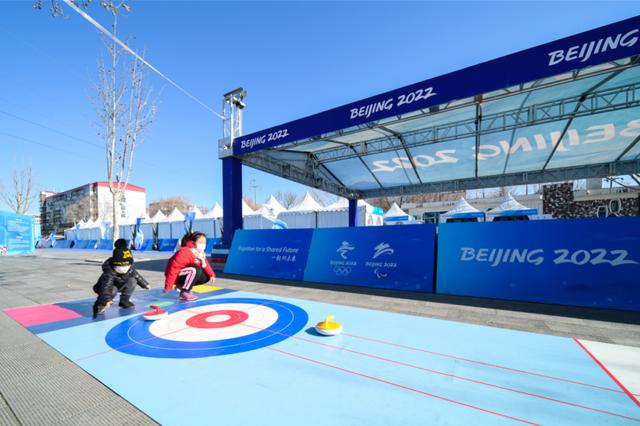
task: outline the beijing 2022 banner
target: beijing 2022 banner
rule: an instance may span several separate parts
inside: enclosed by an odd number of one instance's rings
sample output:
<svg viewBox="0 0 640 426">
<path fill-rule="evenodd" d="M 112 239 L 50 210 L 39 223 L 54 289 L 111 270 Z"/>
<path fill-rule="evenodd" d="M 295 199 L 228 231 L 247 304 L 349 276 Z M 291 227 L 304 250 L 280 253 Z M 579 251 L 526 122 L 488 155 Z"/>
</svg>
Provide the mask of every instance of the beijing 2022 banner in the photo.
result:
<svg viewBox="0 0 640 426">
<path fill-rule="evenodd" d="M 437 293 L 461 295 L 626 310 L 640 310 L 640 217 L 621 217 L 601 219 L 550 220 L 513 222 L 444 224 L 439 227 L 437 282 Z"/>
<path fill-rule="evenodd" d="M 304 276 L 304 270 L 307 260 L 313 229 L 290 229 L 288 230 L 239 230 L 235 232 L 232 244 L 224 271 L 226 273 L 267 277 L 294 280 L 302 280 Z"/>
<path fill-rule="evenodd" d="M 404 226 L 369 227 L 316 229 L 314 232 L 305 275 L 305 281 L 319 282 L 423 292 L 433 292 L 434 251 L 435 247 L 435 225 L 406 225 Z"/>
</svg>

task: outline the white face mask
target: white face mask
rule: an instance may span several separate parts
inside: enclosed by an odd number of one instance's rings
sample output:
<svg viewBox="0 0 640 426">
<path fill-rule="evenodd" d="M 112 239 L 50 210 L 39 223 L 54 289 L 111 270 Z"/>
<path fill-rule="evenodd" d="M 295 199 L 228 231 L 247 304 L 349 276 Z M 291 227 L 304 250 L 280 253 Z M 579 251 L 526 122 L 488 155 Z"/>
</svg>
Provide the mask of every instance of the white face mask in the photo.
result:
<svg viewBox="0 0 640 426">
<path fill-rule="evenodd" d="M 114 269 L 116 273 L 121 274 L 126 274 L 129 270 L 130 269 L 130 265 L 125 265 L 127 266 L 115 266 Z"/>
<path fill-rule="evenodd" d="M 206 243 L 204 244 L 198 244 L 197 243 L 196 248 L 200 253 L 204 253 L 206 248 Z"/>
</svg>

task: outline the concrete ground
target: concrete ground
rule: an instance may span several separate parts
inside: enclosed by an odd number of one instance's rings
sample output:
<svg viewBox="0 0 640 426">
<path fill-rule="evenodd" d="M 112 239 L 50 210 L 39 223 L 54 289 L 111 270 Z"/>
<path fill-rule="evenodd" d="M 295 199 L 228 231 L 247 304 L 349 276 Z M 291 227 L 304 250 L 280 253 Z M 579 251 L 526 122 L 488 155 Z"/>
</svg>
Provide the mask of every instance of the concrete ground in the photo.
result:
<svg viewBox="0 0 640 426">
<path fill-rule="evenodd" d="M 62 250 L 38 250 L 34 256 L 0 257 L 0 425 L 34 425 L 51 424 L 80 425 L 143 425 L 155 422 L 7 316 L 3 310 L 8 308 L 44 304 L 93 297 L 91 288 L 99 275 L 99 263 L 108 256 L 106 252 Z M 258 279 L 219 274 L 217 285 L 234 289 L 408 314 L 583 339 L 598 342 L 640 347 L 640 316 L 636 313 L 460 297 L 420 294 L 408 295 L 391 291 Z M 137 254 L 137 267 L 154 286 L 162 286 L 164 265 L 169 254 Z"/>
</svg>

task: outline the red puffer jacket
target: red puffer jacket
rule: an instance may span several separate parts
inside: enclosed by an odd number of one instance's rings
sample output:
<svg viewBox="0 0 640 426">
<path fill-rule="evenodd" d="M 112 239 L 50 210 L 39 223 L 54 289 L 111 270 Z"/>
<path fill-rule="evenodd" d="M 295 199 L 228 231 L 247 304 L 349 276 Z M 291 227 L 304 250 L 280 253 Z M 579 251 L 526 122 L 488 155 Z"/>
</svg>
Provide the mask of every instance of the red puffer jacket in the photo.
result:
<svg viewBox="0 0 640 426">
<path fill-rule="evenodd" d="M 179 274 L 180 270 L 186 267 L 201 267 L 210 278 L 215 277 L 215 274 L 208 262 L 205 254 L 197 251 L 196 246 L 193 242 L 188 241 L 185 247 L 181 247 L 169 260 L 165 269 L 165 283 L 164 287 L 167 291 L 171 289 L 175 283 Z"/>
</svg>

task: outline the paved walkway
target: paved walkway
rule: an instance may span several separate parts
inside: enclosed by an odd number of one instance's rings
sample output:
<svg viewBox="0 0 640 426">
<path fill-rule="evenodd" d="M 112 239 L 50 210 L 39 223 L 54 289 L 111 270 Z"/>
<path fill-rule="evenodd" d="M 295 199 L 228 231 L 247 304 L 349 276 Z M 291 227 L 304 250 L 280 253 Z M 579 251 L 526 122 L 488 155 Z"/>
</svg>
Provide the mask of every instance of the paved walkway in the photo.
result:
<svg viewBox="0 0 640 426">
<path fill-rule="evenodd" d="M 297 284 L 293 286 L 289 282 L 253 279 L 249 277 L 230 277 L 220 274 L 218 286 L 235 289 L 409 314 L 555 335 L 576 337 L 593 341 L 640 347 L 640 319 L 637 313 L 605 311 L 557 306 L 432 295 L 415 295 L 408 299 L 406 295 L 389 291 L 321 285 Z M 0 425 L 32 425 L 53 424 L 136 425 L 155 424 L 152 420 L 1 312 L 0 314 Z M 34 256 L 0 257 L 0 311 L 8 308 L 57 302 L 92 297 L 91 287 L 99 275 L 99 262 L 108 256 L 106 252 L 62 250 L 40 250 Z M 139 269 L 154 286 L 161 286 L 167 254 L 137 254 Z"/>
</svg>

